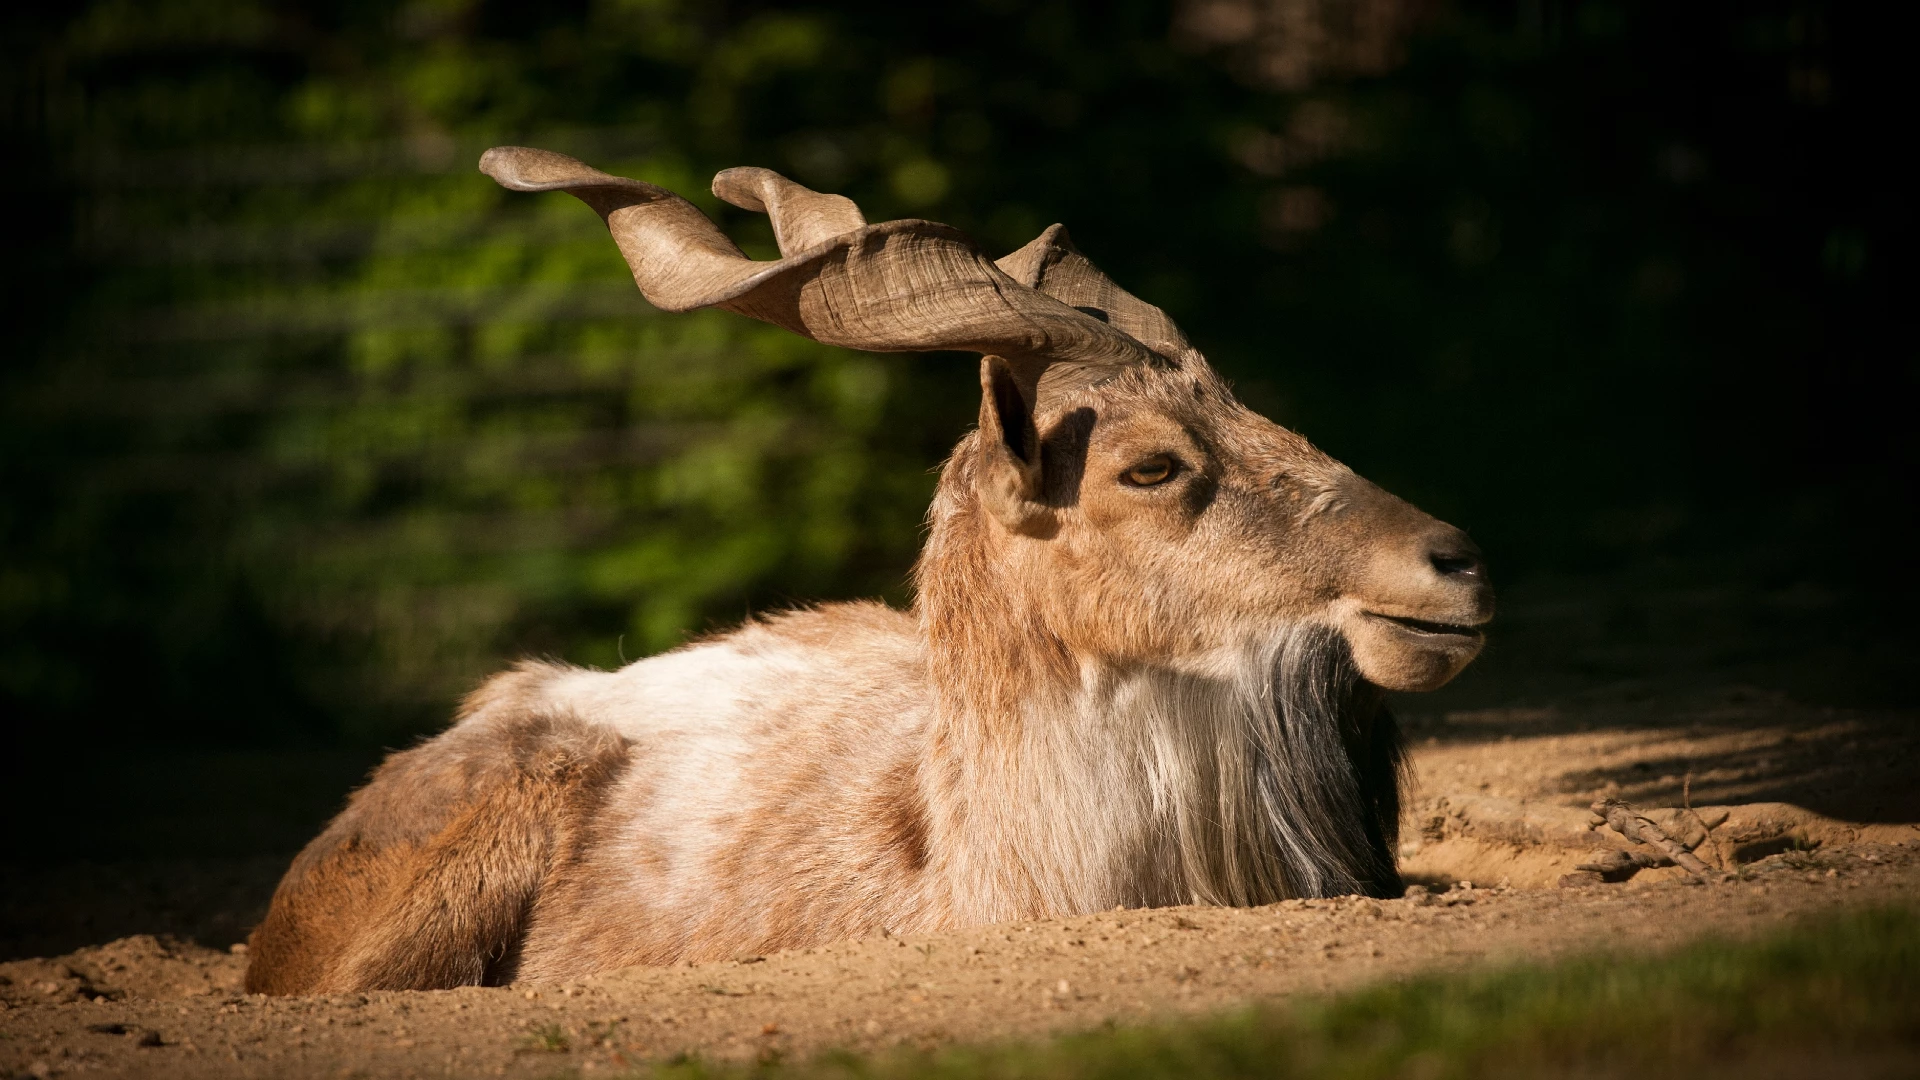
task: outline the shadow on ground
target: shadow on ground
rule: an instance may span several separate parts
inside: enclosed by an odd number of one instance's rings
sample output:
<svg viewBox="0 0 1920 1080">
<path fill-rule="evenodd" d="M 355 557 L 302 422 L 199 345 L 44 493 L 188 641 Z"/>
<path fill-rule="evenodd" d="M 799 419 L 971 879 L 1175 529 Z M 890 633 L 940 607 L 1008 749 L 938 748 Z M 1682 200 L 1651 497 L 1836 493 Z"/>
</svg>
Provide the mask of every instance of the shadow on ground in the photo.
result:
<svg viewBox="0 0 1920 1080">
<path fill-rule="evenodd" d="M 39 767 L 8 782 L 15 808 L 0 864 L 0 960 L 51 955 L 137 933 L 168 934 L 220 947 L 241 941 L 259 918 L 288 859 L 339 807 L 377 759 L 375 753 L 286 751 L 152 754 L 137 758 L 102 755 L 77 772 Z"/>
<path fill-rule="evenodd" d="M 1920 698 L 1907 673 L 1917 646 L 1909 629 L 1838 594 L 1805 585 L 1770 590 L 1544 581 L 1509 592 L 1484 656 L 1453 685 L 1434 695 L 1398 695 L 1395 705 L 1414 746 L 1461 748 L 1593 733 L 1614 733 L 1635 751 L 1616 764 L 1568 763 L 1558 789 L 1571 800 L 1604 790 L 1650 806 L 1785 801 L 1845 822 L 1920 822 Z"/>
</svg>

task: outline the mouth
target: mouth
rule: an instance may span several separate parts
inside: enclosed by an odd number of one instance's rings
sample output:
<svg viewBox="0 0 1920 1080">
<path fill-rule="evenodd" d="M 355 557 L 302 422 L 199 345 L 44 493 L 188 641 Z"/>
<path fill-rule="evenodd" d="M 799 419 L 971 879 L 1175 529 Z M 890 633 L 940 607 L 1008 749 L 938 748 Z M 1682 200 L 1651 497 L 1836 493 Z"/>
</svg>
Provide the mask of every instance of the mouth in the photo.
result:
<svg viewBox="0 0 1920 1080">
<path fill-rule="evenodd" d="M 1433 621 L 1368 612 L 1369 617 L 1391 623 L 1409 633 L 1428 638 L 1479 641 L 1485 636 L 1481 626 Z"/>
</svg>

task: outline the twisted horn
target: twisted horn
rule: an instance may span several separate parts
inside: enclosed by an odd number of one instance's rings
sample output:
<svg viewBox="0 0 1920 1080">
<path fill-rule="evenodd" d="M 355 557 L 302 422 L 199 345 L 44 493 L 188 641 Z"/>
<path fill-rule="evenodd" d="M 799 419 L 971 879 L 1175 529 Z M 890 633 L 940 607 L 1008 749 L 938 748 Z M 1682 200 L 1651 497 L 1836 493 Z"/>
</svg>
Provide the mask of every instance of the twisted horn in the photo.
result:
<svg viewBox="0 0 1920 1080">
<path fill-rule="evenodd" d="M 646 299 L 665 311 L 678 312 L 712 306 L 768 322 L 823 343 L 870 351 L 970 351 L 1006 357 L 1023 383 L 1043 399 L 1087 386 L 1126 366 L 1164 361 L 1135 337 L 1009 276 L 956 229 L 936 223 L 911 219 L 868 225 L 850 200 L 814 192 L 764 169 L 732 169 L 715 177 L 715 193 L 734 205 L 770 213 L 783 257 L 773 262 L 750 260 L 704 214 L 672 192 L 640 181 L 605 174 L 563 154 L 523 147 L 495 147 L 481 156 L 480 169 L 511 191 L 569 191 L 602 215 Z"/>
<path fill-rule="evenodd" d="M 1128 293 L 1095 267 L 1073 244 L 1064 225 L 1054 224 L 1027 245 L 997 261 L 996 265 L 1015 280 L 1112 325 L 1167 359 L 1182 362 L 1195 350 L 1165 311 Z"/>
<path fill-rule="evenodd" d="M 777 243 L 783 257 L 797 255 L 839 236 L 868 227 L 858 206 L 843 196 L 818 193 L 765 168 L 739 167 L 725 170 L 715 176 L 712 187 L 714 195 L 739 208 L 768 214 L 775 231 Z"/>
</svg>

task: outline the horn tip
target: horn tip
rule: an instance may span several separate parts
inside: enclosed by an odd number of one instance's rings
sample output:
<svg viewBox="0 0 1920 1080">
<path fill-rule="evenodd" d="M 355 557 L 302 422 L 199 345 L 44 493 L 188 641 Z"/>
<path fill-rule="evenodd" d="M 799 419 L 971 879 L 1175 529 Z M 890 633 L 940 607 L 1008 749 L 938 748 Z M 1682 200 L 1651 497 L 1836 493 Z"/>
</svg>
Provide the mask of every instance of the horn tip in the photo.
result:
<svg viewBox="0 0 1920 1080">
<path fill-rule="evenodd" d="M 783 179 L 774 171 L 760 167 L 743 166 L 726 169 L 716 174 L 711 185 L 712 194 L 733 206 L 755 212 L 766 212 L 765 198 L 762 193 L 769 182 Z"/>
<path fill-rule="evenodd" d="M 482 154 L 478 164 L 479 170 L 510 190 L 525 191 L 539 191 L 591 181 L 615 179 L 570 156 L 551 151 L 519 146 L 497 146 L 489 149 Z"/>
</svg>

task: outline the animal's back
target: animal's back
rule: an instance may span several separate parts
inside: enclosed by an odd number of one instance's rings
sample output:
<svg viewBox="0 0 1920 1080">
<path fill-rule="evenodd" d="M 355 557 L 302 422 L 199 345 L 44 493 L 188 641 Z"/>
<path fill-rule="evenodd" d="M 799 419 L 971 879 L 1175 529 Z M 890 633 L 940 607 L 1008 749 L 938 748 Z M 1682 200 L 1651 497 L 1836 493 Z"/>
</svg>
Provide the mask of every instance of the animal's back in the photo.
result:
<svg viewBox="0 0 1920 1080">
<path fill-rule="evenodd" d="M 272 993 L 439 987 L 503 981 L 549 969 L 573 972 L 778 944 L 797 922 L 756 899 L 778 895 L 790 906 L 812 879 L 816 902 L 851 909 L 832 925 L 860 925 L 867 902 L 836 868 L 864 862 L 869 871 L 918 865 L 910 780 L 894 763 L 912 759 L 913 733 L 925 724 L 923 663 L 911 618 L 864 603 L 790 614 L 608 673 L 532 662 L 495 678 L 466 701 L 453 728 L 389 759 L 290 868 L 252 942 L 248 989 Z M 729 891 L 709 887 L 722 868 L 781 877 Z M 847 815 L 861 788 L 873 789 L 874 813 Z"/>
</svg>

